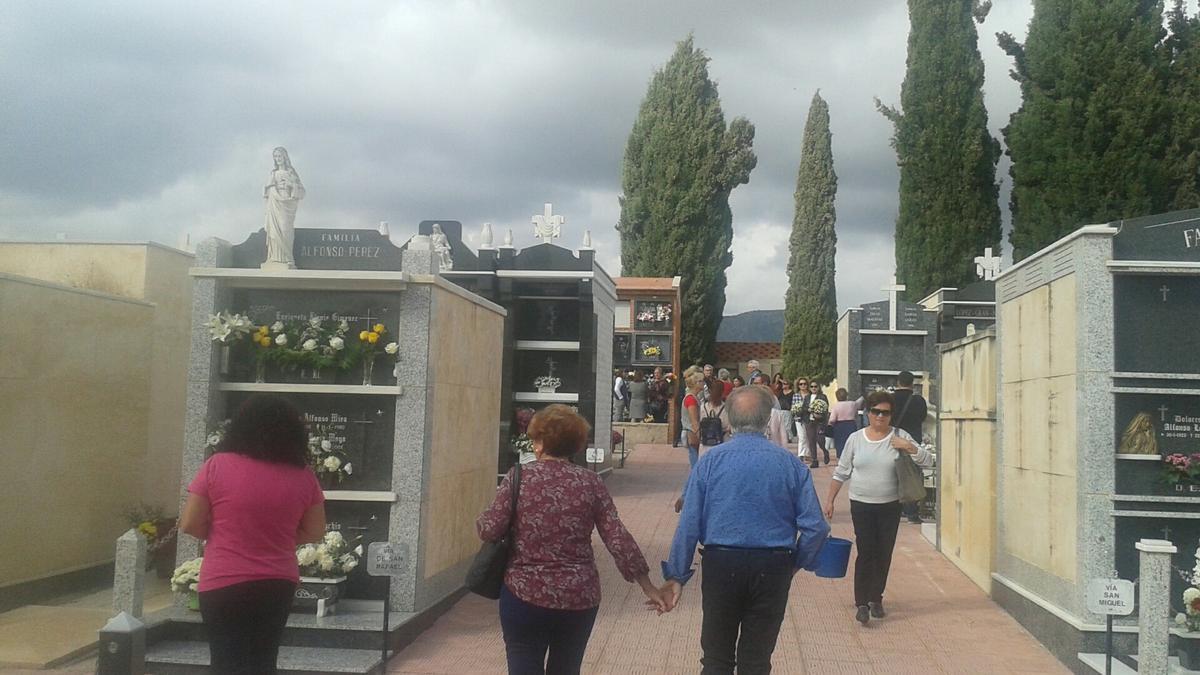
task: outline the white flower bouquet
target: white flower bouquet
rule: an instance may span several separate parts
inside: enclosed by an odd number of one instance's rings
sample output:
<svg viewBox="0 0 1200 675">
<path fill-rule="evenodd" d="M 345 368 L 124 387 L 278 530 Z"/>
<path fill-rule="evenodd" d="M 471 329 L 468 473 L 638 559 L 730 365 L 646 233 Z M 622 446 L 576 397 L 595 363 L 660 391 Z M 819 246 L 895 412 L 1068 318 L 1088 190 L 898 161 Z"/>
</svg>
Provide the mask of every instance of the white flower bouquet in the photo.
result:
<svg viewBox="0 0 1200 675">
<path fill-rule="evenodd" d="M 354 545 L 346 540 L 339 531 L 331 531 L 326 534 L 322 541 L 316 544 L 306 544 L 297 548 L 296 555 L 301 577 L 330 578 L 345 576 L 356 568 L 363 553 L 362 544 Z"/>
<path fill-rule="evenodd" d="M 212 341 L 218 341 L 224 344 L 231 344 L 240 340 L 251 333 L 254 328 L 253 322 L 245 315 L 223 311 L 209 317 L 208 325 Z"/>
<path fill-rule="evenodd" d="M 310 433 L 308 440 L 308 453 L 310 465 L 323 484 L 338 483 L 353 474 L 353 467 L 345 451 L 345 437 L 339 435 L 327 427 L 318 425 L 315 433 Z"/>
<path fill-rule="evenodd" d="M 184 562 L 175 569 L 170 581 L 170 586 L 172 591 L 178 593 L 188 593 L 197 591 L 201 567 L 203 558 L 196 558 L 189 561 Z"/>
</svg>

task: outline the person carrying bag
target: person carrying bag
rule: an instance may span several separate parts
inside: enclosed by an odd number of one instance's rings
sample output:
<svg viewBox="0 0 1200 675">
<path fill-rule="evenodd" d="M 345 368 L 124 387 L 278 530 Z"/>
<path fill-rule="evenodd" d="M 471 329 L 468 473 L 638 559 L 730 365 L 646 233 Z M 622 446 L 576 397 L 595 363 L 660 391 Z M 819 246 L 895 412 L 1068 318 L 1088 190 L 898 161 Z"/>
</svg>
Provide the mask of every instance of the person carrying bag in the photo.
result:
<svg viewBox="0 0 1200 675">
<path fill-rule="evenodd" d="M 916 463 L 910 454 L 903 452 L 897 452 L 895 466 L 898 483 L 899 501 L 903 504 L 918 503 L 925 499 L 926 495 L 923 470 Z M 893 429 L 898 429 L 898 421 L 904 418 L 913 399 L 909 397 L 902 409 L 900 415 L 891 419 Z"/>
<path fill-rule="evenodd" d="M 468 590 L 488 599 L 499 599 L 511 549 L 515 527 L 521 476 L 521 465 L 518 461 L 513 467 L 510 515 L 508 531 L 503 537 L 496 541 L 484 541 L 481 546 L 466 575 L 465 585 Z"/>
</svg>

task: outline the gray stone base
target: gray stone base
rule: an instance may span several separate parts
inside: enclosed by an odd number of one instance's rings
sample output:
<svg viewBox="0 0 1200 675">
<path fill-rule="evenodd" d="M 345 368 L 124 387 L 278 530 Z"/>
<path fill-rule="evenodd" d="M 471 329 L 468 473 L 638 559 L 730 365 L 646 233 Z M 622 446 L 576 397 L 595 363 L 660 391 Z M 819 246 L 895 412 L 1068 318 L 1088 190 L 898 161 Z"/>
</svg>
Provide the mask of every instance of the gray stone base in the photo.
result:
<svg viewBox="0 0 1200 675">
<path fill-rule="evenodd" d="M 1103 653 L 1105 646 L 1105 632 L 1081 630 L 998 581 L 992 584 L 992 599 L 1003 608 L 1068 668 L 1080 675 L 1094 673 L 1093 669 L 1079 660 L 1078 653 Z M 1137 652 L 1137 633 L 1114 632 L 1114 654 L 1133 654 Z"/>
</svg>

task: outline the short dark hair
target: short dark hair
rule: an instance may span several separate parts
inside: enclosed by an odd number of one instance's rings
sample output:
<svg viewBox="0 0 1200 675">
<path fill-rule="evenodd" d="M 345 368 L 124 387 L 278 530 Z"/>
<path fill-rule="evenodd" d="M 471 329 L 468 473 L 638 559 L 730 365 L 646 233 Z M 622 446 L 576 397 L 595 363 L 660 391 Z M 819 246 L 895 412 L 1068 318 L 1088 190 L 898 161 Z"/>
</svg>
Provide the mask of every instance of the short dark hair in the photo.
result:
<svg viewBox="0 0 1200 675">
<path fill-rule="evenodd" d="M 307 448 L 308 436 L 305 423 L 298 409 L 284 398 L 275 395 L 259 394 L 250 397 L 241 405 L 232 419 L 228 431 L 217 447 L 217 452 L 231 452 L 269 462 L 299 466 L 307 465 Z"/>
<path fill-rule="evenodd" d="M 529 423 L 527 434 L 531 440 L 541 441 L 543 453 L 555 457 L 569 457 L 585 448 L 591 427 L 588 421 L 568 406 L 563 404 L 551 404 L 537 412 Z"/>
<path fill-rule="evenodd" d="M 894 413 L 895 401 L 893 394 L 885 390 L 877 390 L 868 394 L 865 399 L 865 407 L 869 409 L 880 403 L 888 403 L 892 408 Z"/>
<path fill-rule="evenodd" d="M 847 400 L 848 396 L 848 391 L 844 388 L 838 388 L 835 393 L 836 401 L 843 401 Z"/>
<path fill-rule="evenodd" d="M 912 372 L 905 370 L 898 373 L 898 382 L 901 387 L 911 387 L 914 382 L 914 376 Z"/>
</svg>

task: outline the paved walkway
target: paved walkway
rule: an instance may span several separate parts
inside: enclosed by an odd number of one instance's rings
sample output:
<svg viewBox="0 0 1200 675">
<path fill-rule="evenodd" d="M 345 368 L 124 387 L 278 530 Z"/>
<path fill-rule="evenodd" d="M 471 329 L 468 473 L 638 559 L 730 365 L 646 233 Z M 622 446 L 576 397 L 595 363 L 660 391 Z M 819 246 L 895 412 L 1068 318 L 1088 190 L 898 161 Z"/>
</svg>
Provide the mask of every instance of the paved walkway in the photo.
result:
<svg viewBox="0 0 1200 675">
<path fill-rule="evenodd" d="M 788 611 L 773 659 L 775 673 L 972 673 L 1068 673 L 1058 661 L 921 536 L 917 527 L 902 522 L 886 597 L 889 617 L 861 628 L 853 619 L 852 579 L 828 580 L 801 571 L 793 583 Z M 662 618 L 643 610 L 640 589 L 623 581 L 598 537 L 593 538 L 602 579 L 603 601 L 585 658 L 584 673 L 690 673 L 699 671 L 700 596 L 698 576 L 686 587 L 679 607 Z M 388 673 L 505 673 L 504 651 L 495 603 L 469 594 L 390 662 Z M 670 505 L 687 472 L 686 454 L 666 446 L 641 446 L 607 482 L 623 520 L 643 549 L 657 580 L 658 561 L 666 555 L 677 519 Z M 833 535 L 853 539 L 844 490 L 833 523 Z M 815 471 L 818 492 L 823 498 L 832 468 Z"/>
</svg>

